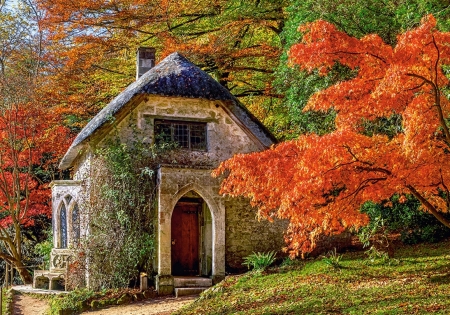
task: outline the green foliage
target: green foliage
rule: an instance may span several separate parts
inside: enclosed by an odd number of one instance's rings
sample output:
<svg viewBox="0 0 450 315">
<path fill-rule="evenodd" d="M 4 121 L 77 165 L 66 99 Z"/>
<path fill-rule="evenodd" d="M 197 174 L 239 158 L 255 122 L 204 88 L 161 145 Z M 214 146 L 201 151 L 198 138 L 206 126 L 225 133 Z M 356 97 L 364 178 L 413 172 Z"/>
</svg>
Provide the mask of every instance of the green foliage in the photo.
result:
<svg viewBox="0 0 450 315">
<path fill-rule="evenodd" d="M 329 251 L 327 255 L 326 256 L 322 258 L 322 260 L 326 265 L 335 269 L 341 269 L 342 265 L 341 264 L 342 255 L 339 255 L 335 247 L 334 250 Z"/>
<path fill-rule="evenodd" d="M 387 251 L 389 248 L 390 244 L 388 236 L 388 231 L 385 225 L 385 220 L 380 216 L 372 218 L 369 224 L 358 231 L 358 236 L 364 248 L 368 248 L 364 253 L 367 255 L 367 264 L 385 264 L 389 262 L 390 257 Z"/>
<path fill-rule="evenodd" d="M 243 266 L 244 265 L 248 267 L 248 269 L 252 269 L 256 271 L 263 271 L 268 267 L 274 262 L 276 258 L 276 254 L 274 250 L 266 253 L 257 252 L 259 253 L 254 253 L 244 258 Z"/>
<path fill-rule="evenodd" d="M 380 117 L 374 120 L 362 120 L 361 125 L 362 133 L 368 136 L 372 136 L 376 134 L 386 135 L 391 139 L 396 135 L 403 131 L 402 124 L 402 116 L 394 114 L 389 117 Z"/>
<path fill-rule="evenodd" d="M 5 314 L 6 312 L 7 307 L 6 294 L 6 289 L 5 289 L 2 287 L 0 287 L 0 292 L 2 295 L 2 304 L 0 306 L 2 310 L 2 314 Z"/>
<path fill-rule="evenodd" d="M 296 261 L 293 258 L 292 260 L 289 256 L 285 258 L 284 258 L 281 264 L 280 263 L 280 268 L 288 268 L 292 266 L 294 266 Z"/>
<path fill-rule="evenodd" d="M 384 220 L 381 216 L 376 216 L 378 217 L 371 217 L 371 220 L 369 224 L 358 231 L 358 236 L 360 240 L 363 245 L 363 249 L 364 248 L 370 247 L 371 241 L 377 234 L 380 238 L 380 234 L 382 238 L 387 238 L 387 231 L 385 227 Z"/>
<path fill-rule="evenodd" d="M 69 310 L 73 311 L 77 313 L 81 312 L 83 309 L 83 304 L 88 300 L 98 295 L 91 290 L 85 289 L 81 289 L 72 291 L 67 294 L 55 295 L 50 297 L 50 312 L 49 310 L 50 315 L 59 315 L 64 310 L 68 311 Z"/>
<path fill-rule="evenodd" d="M 42 260 L 42 265 L 39 267 L 45 270 L 49 270 L 50 266 L 50 259 L 51 251 L 53 247 L 53 232 L 51 228 L 45 232 L 46 238 L 45 240 L 37 244 L 36 245 L 34 249 L 35 254 L 39 256 Z"/>
<path fill-rule="evenodd" d="M 89 223 L 89 234 L 77 249 L 78 253 L 78 258 L 70 267 L 78 277 L 71 277 L 69 287 L 74 288 L 84 285 L 84 270 L 88 267 L 90 287 L 96 290 L 110 288 L 119 288 L 128 287 L 131 281 L 137 281 L 140 272 L 152 273 L 152 264 L 154 252 L 154 230 L 153 223 L 156 180 L 154 171 L 159 155 L 174 147 L 166 144 L 156 145 L 148 145 L 138 141 L 130 144 L 123 143 L 116 137 L 97 150 L 96 158 L 91 170 L 92 185 L 87 185 L 89 191 L 85 194 L 91 197 L 84 202 L 88 209 Z"/>
<path fill-rule="evenodd" d="M 8 289 L 2 287 L 1 289 L 2 297 L 2 304 L 0 307 L 1 307 L 3 312 L 2 314 L 9 315 L 13 314 L 13 305 L 14 291 L 11 289 L 8 290 Z"/>
<path fill-rule="evenodd" d="M 391 264 L 392 261 L 397 261 L 395 260 L 391 260 L 387 252 L 379 250 L 375 246 L 371 246 L 365 253 L 367 256 L 366 264 L 370 264 L 374 265 L 376 264 L 380 265 Z"/>
<path fill-rule="evenodd" d="M 394 195 L 391 200 L 383 204 L 377 204 L 370 202 L 363 205 L 361 211 L 368 214 L 371 220 L 368 226 L 361 230 L 360 235 L 367 241 L 370 237 L 383 230 L 383 233 L 400 233 L 401 241 L 407 244 L 414 244 L 422 242 L 437 242 L 450 235 L 450 230 L 439 222 L 433 215 L 419 210 L 420 206 L 419 201 L 412 196 L 405 196 L 406 199 L 404 203 L 399 202 L 400 196 Z"/>
</svg>

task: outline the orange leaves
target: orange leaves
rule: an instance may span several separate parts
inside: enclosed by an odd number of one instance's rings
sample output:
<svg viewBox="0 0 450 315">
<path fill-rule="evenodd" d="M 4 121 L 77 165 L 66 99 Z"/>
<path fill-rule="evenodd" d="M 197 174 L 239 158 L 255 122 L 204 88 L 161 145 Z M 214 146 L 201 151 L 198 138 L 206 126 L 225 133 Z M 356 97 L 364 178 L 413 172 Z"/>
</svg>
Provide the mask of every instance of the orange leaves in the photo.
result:
<svg viewBox="0 0 450 315">
<path fill-rule="evenodd" d="M 354 128 L 360 118 L 373 119 L 377 117 L 388 116 L 394 112 L 399 113 L 403 111 L 414 98 L 418 96 L 419 90 L 427 93 L 433 90 L 435 86 L 443 86 L 447 84 L 448 80 L 443 73 L 440 65 L 449 59 L 448 44 L 449 35 L 435 30 L 436 21 L 431 15 L 423 19 L 421 26 L 399 36 L 397 46 L 393 48 L 383 43 L 380 37 L 376 35 L 369 35 L 361 39 L 353 38 L 339 31 L 335 27 L 324 21 L 319 21 L 305 25 L 299 29 L 305 33 L 302 43 L 292 46 L 290 53 L 291 60 L 299 65 L 303 69 L 310 71 L 314 69 L 325 71 L 337 62 L 354 69 L 358 68 L 358 75 L 353 79 L 336 85 L 313 96 L 304 110 L 326 110 L 334 107 L 339 113 L 337 120 L 338 128 Z"/>
<path fill-rule="evenodd" d="M 225 162 L 215 171 L 215 175 L 228 172 L 227 177 L 223 182 L 221 192 L 235 196 L 242 195 L 250 198 L 252 203 L 259 207 L 258 213 L 261 217 L 266 218 L 274 214 L 279 218 L 290 220 L 289 234 L 296 245 L 291 245 L 294 251 L 310 251 L 319 235 L 339 233 L 351 226 L 359 227 L 367 221 L 366 216 L 358 213 L 360 196 L 358 189 L 361 184 L 368 185 L 377 185 L 376 179 L 371 183 L 372 178 L 382 180 L 384 173 L 373 167 L 366 175 L 348 182 L 344 180 L 352 179 L 351 172 L 365 167 L 364 161 L 357 161 L 353 155 L 364 156 L 369 145 L 367 137 L 350 133 L 338 133 L 320 137 L 315 135 L 305 136 L 296 141 L 286 142 L 264 152 L 236 156 Z M 358 142 L 356 137 L 363 141 Z"/>
<path fill-rule="evenodd" d="M 262 217 L 276 216 L 290 221 L 286 240 L 291 254 L 313 250 L 318 236 L 340 233 L 351 226 L 357 228 L 367 223 L 367 217 L 359 212 L 360 207 L 365 201 L 381 202 L 389 198 L 395 193 L 403 194 L 412 193 L 422 202 L 425 210 L 432 213 L 447 212 L 450 201 L 450 161 L 449 157 L 450 135 L 447 119 L 450 113 L 450 104 L 442 88 L 450 83 L 442 69 L 442 65 L 450 62 L 450 34 L 437 31 L 435 18 L 427 16 L 419 27 L 399 35 L 396 48 L 384 44 L 378 35 L 370 35 L 360 39 L 350 37 L 325 21 L 318 21 L 301 26 L 299 30 L 304 33 L 302 43 L 293 46 L 290 51 L 290 59 L 306 71 L 318 70 L 324 74 L 337 62 L 357 70 L 356 76 L 348 81 L 338 83 L 312 96 L 304 110 L 326 111 L 333 107 L 336 111 L 336 132 L 319 137 L 315 135 L 303 135 L 297 140 L 283 143 L 264 152 L 237 156 L 221 164 L 214 174 L 226 173 L 226 177 L 222 184 L 221 192 L 235 196 L 242 195 L 250 198 L 252 203 L 258 206 L 258 214 Z M 361 122 L 389 116 L 393 114 L 400 115 L 402 119 L 402 130 L 389 137 L 375 133 L 371 136 L 364 135 Z"/>
<path fill-rule="evenodd" d="M 289 53 L 290 59 L 295 63 L 299 64 L 301 68 L 310 71 L 317 69 L 324 74 L 337 62 L 347 66 L 352 69 L 358 68 L 363 69 L 370 69 L 376 72 L 378 67 L 383 68 L 386 61 L 392 53 L 392 48 L 382 42 L 381 38 L 376 35 L 371 35 L 359 40 L 337 30 L 335 26 L 323 20 L 319 20 L 313 23 L 309 23 L 299 28 L 304 34 L 302 43 L 293 45 Z"/>
<path fill-rule="evenodd" d="M 134 80 L 135 52 L 138 46 L 151 46 L 157 49 L 157 61 L 175 51 L 185 54 L 195 63 L 208 72 L 213 73 L 221 83 L 231 89 L 234 95 L 267 98 L 274 94 L 270 85 L 273 70 L 278 63 L 281 52 L 278 35 L 285 18 L 284 10 L 285 2 L 274 1 L 256 2 L 188 0 L 171 1 L 161 0 L 135 0 L 113 1 L 78 0 L 71 1 L 59 0 L 39 0 L 42 8 L 47 11 L 42 24 L 52 40 L 51 53 L 59 58 L 54 57 L 55 69 L 60 70 L 60 76 L 55 79 L 55 83 L 61 86 L 59 90 L 74 96 L 75 104 L 81 107 L 95 104 L 97 110 L 111 99 L 111 95 L 104 96 L 101 92 L 84 93 L 86 89 L 92 90 L 104 84 L 111 88 L 120 90 Z M 84 103 L 78 101 L 79 95 L 86 96 Z M 84 89 L 78 89 L 78 82 L 85 83 Z"/>
<path fill-rule="evenodd" d="M 0 96 L 2 108 L 0 115 L 0 205 L 0 226 L 4 228 L 15 222 L 26 227 L 34 224 L 34 219 L 39 216 L 45 216 L 50 217 L 51 213 L 49 205 L 50 190 L 42 183 L 47 167 L 58 160 L 66 148 L 70 139 L 68 129 L 56 124 L 60 117 L 58 111 L 54 111 L 45 101 L 44 90 L 38 90 L 35 86 L 42 88 L 43 84 L 32 85 L 30 80 L 22 80 L 19 85 L 8 76 L 0 77 Z M 15 98 L 8 97 L 14 91 Z M 34 78 L 37 83 L 42 78 Z M 26 85 L 27 89 L 23 89 L 22 84 Z"/>
</svg>

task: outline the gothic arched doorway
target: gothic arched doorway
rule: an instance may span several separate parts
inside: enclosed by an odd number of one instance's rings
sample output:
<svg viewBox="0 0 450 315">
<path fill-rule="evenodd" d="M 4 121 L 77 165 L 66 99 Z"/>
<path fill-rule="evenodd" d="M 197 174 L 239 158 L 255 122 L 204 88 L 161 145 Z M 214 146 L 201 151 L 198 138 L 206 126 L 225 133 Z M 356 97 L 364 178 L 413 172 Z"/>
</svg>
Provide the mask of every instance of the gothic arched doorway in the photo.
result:
<svg viewBox="0 0 450 315">
<path fill-rule="evenodd" d="M 195 191 L 191 190 L 178 200 L 172 213 L 171 228 L 171 259 L 172 275 L 177 276 L 212 276 L 213 245 L 213 223 L 211 211 L 203 198 Z"/>
<path fill-rule="evenodd" d="M 187 198 L 183 198 L 178 201 L 172 213 L 171 232 L 171 249 L 172 275 L 179 276 L 194 276 L 200 274 L 199 266 L 200 240 L 199 226 L 202 207 L 202 199 Z"/>
</svg>

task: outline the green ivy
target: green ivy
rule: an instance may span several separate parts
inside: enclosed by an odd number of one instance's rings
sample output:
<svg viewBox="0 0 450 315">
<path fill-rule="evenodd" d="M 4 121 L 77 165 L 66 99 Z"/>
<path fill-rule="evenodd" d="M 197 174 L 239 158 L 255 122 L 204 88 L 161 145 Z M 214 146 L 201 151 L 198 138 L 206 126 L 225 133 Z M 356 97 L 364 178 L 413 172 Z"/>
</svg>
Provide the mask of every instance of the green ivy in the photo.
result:
<svg viewBox="0 0 450 315">
<path fill-rule="evenodd" d="M 91 167 L 90 184 L 86 185 L 87 189 L 85 195 L 90 198 L 83 202 L 89 215 L 89 235 L 82 242 L 77 249 L 78 257 L 69 267 L 73 276 L 69 279 L 69 289 L 84 286 L 86 268 L 89 275 L 89 287 L 95 290 L 127 287 L 131 284 L 136 283 L 140 272 L 152 273 L 152 265 L 155 247 L 154 226 L 156 180 L 155 171 L 160 156 L 175 146 L 168 144 L 150 145 L 137 141 L 130 143 L 124 143 L 120 141 L 119 137 L 115 137 L 96 151 Z"/>
</svg>

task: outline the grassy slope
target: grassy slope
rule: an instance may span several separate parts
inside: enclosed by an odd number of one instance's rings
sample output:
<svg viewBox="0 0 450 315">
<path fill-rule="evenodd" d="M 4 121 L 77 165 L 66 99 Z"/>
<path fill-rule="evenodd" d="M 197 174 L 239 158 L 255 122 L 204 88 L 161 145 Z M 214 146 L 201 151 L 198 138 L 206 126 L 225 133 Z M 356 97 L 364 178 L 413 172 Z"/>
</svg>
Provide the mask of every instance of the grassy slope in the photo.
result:
<svg viewBox="0 0 450 315">
<path fill-rule="evenodd" d="M 6 289 L 2 289 L 2 305 L 1 305 L 3 314 L 6 314 L 7 301 L 6 300 L 7 298 L 6 293 Z"/>
<path fill-rule="evenodd" d="M 216 287 L 208 291 L 195 302 L 177 313 L 178 315 L 197 314 L 450 314 L 450 240 L 440 243 L 403 247 L 394 254 L 396 258 L 385 262 L 381 261 L 369 262 L 363 253 L 347 253 L 342 257 L 340 269 L 334 269 L 321 260 L 297 262 L 293 265 L 271 269 L 262 274 L 250 273 L 239 276 L 231 276 Z"/>
</svg>

